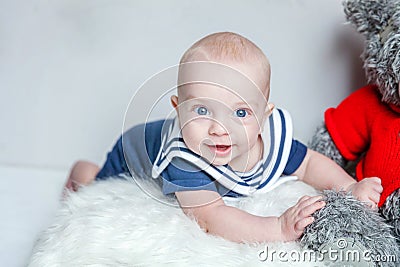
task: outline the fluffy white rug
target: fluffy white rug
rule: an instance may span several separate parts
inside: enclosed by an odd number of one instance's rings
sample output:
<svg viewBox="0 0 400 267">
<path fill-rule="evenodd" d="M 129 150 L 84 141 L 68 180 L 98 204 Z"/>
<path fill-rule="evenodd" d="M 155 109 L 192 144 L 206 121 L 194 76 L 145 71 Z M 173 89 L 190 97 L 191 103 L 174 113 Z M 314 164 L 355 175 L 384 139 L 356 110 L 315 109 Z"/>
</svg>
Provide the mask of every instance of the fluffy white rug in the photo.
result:
<svg viewBox="0 0 400 267">
<path fill-rule="evenodd" d="M 34 248 L 29 267 L 40 266 L 156 266 L 164 265 L 177 266 L 315 266 L 319 263 L 312 262 L 296 261 L 301 246 L 296 242 L 259 244 L 259 245 L 238 244 L 204 233 L 195 222 L 187 218 L 178 207 L 165 204 L 153 199 L 141 190 L 134 182 L 116 179 L 112 179 L 102 182 L 98 182 L 86 187 L 81 188 L 78 193 L 71 193 L 63 203 L 52 225 L 42 233 Z M 304 195 L 317 195 L 316 190 L 301 182 L 296 181 L 285 183 L 267 194 L 244 198 L 230 204 L 254 214 L 261 215 L 279 215 L 289 207 L 296 203 L 299 198 Z"/>
</svg>

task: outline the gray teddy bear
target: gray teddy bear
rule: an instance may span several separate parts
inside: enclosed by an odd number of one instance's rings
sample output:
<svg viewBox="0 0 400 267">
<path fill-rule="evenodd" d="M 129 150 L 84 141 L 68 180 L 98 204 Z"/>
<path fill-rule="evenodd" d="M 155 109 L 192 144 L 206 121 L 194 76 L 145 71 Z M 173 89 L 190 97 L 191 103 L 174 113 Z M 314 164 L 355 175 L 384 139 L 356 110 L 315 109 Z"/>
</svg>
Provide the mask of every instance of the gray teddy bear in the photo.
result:
<svg viewBox="0 0 400 267">
<path fill-rule="evenodd" d="M 372 253 L 371 266 L 399 266 L 400 210 L 400 27 L 400 0 L 345 0 L 343 4 L 347 21 L 354 25 L 365 38 L 365 47 L 362 56 L 367 79 L 369 84 L 357 90 L 345 99 L 335 108 L 330 108 L 325 112 L 324 123 L 317 131 L 311 141 L 310 147 L 332 159 L 345 168 L 353 163 L 356 167 L 354 176 L 357 180 L 375 176 L 381 178 L 383 189 L 377 211 L 372 210 L 350 196 L 342 192 L 328 191 L 324 192 L 327 203 L 326 207 L 315 214 L 316 221 L 307 228 L 302 239 L 302 244 L 306 247 L 319 250 L 327 245 L 332 247 L 333 242 L 354 240 L 353 244 L 357 244 L 359 250 L 366 249 Z M 387 260 L 384 256 L 395 255 L 396 259 Z"/>
</svg>

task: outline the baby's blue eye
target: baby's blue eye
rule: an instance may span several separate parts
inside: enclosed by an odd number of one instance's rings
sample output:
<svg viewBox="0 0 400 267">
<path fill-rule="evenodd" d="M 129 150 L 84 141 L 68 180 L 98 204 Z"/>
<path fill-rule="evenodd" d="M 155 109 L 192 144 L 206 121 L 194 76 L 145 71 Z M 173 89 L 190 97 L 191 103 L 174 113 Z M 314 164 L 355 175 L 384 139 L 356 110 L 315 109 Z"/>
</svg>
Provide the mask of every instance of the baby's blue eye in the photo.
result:
<svg viewBox="0 0 400 267">
<path fill-rule="evenodd" d="M 235 115 L 240 118 L 243 118 L 247 116 L 248 114 L 248 112 L 244 109 L 239 109 L 235 111 Z"/>
<path fill-rule="evenodd" d="M 208 108 L 202 107 L 197 107 L 196 109 L 195 107 L 195 112 L 199 115 L 208 115 L 209 113 L 207 109 Z"/>
</svg>

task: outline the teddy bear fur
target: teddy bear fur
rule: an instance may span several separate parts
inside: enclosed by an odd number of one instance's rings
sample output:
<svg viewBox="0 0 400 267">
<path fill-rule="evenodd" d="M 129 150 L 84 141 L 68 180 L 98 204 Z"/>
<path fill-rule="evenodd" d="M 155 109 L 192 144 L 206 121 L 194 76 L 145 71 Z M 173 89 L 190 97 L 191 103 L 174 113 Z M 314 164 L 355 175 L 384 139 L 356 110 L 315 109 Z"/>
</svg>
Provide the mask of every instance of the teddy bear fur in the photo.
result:
<svg viewBox="0 0 400 267">
<path fill-rule="evenodd" d="M 331 261 L 338 266 L 398 266 L 399 249 L 396 239 L 393 235 L 391 226 L 387 224 L 377 211 L 366 207 L 363 203 L 354 198 L 351 194 L 343 191 L 326 190 L 323 193 L 326 204 L 325 208 L 319 210 L 313 214 L 315 221 L 306 228 L 301 240 L 301 244 L 303 248 L 310 249 L 317 251 L 328 254 L 328 249 L 334 249 L 334 245 L 338 246 L 343 245 L 336 249 L 337 253 L 337 257 L 325 255 L 326 260 Z M 345 258 L 347 251 L 356 251 L 357 256 Z M 366 253 L 366 252 L 371 253 L 371 257 Z"/>
<path fill-rule="evenodd" d="M 369 84 L 373 84 L 379 92 L 382 102 L 386 105 L 393 105 L 400 108 L 400 90 L 399 86 L 400 76 L 400 0 L 347 0 L 343 2 L 345 16 L 349 23 L 356 27 L 357 31 L 362 34 L 365 40 L 365 45 L 362 57 L 364 64 L 365 73 Z M 339 151 L 336 145 L 330 135 L 324 122 L 317 130 L 310 143 L 310 148 L 323 154 L 337 162 L 340 166 L 345 167 L 350 164 Z M 392 227 L 392 235 L 399 240 L 400 234 L 400 190 L 396 189 L 385 201 L 379 210 L 380 216 Z M 359 226 L 364 224 L 363 231 L 365 235 L 371 235 L 373 232 L 365 232 L 368 225 L 374 225 L 385 228 L 385 226 L 379 226 L 380 219 L 375 216 L 354 218 L 354 216 L 350 210 L 358 203 L 338 204 L 337 208 L 341 211 L 342 220 L 344 220 L 343 225 L 351 221 Z M 321 222 L 322 217 L 317 217 L 316 222 L 307 229 L 304 239 L 304 243 L 311 244 L 315 241 L 314 234 L 322 229 L 329 231 L 335 229 L 335 225 L 329 225 L 328 221 Z M 373 243 L 377 240 L 384 240 L 385 236 L 378 234 L 372 237 Z M 327 197 L 332 202 L 335 198 L 329 192 Z M 325 242 L 327 237 L 320 239 L 319 245 Z M 386 237 L 389 243 L 391 238 Z M 344 233 L 339 231 L 338 235 Z M 362 209 L 369 209 L 366 206 Z M 385 253 L 383 249 L 380 253 Z M 363 238 L 357 238 L 362 241 Z"/>
</svg>

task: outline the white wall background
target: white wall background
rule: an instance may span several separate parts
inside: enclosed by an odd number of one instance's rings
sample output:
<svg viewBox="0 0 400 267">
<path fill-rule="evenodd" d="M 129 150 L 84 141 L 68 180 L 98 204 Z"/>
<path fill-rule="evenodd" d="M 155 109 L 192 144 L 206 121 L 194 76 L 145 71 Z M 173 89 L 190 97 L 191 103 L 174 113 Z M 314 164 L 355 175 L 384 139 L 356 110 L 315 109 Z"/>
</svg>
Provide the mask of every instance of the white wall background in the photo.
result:
<svg viewBox="0 0 400 267">
<path fill-rule="evenodd" d="M 264 50 L 272 63 L 272 101 L 289 110 L 294 118 L 295 134 L 300 140 L 307 142 L 322 119 L 323 112 L 328 106 L 335 105 L 352 90 L 364 83 L 360 60 L 362 42 L 350 25 L 343 25 L 344 17 L 340 0 L 256 0 L 252 1 L 212 0 L 191 1 L 177 0 L 162 1 L 114 0 L 61 0 L 57 1 L 39 0 L 28 1 L 14 0 L 2 0 L 0 7 L 0 165 L 32 166 L 65 170 L 77 159 L 83 158 L 102 163 L 108 150 L 121 131 L 124 112 L 133 93 L 151 75 L 178 62 L 181 55 L 193 42 L 210 33 L 218 31 L 234 31 L 248 37 Z"/>
</svg>

